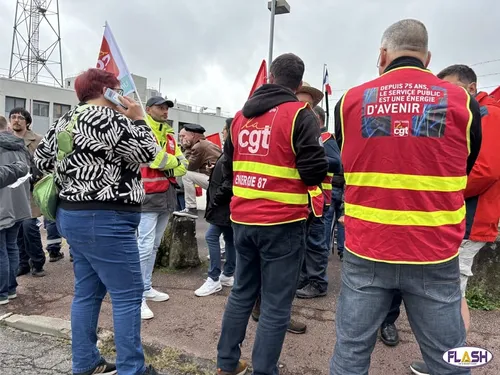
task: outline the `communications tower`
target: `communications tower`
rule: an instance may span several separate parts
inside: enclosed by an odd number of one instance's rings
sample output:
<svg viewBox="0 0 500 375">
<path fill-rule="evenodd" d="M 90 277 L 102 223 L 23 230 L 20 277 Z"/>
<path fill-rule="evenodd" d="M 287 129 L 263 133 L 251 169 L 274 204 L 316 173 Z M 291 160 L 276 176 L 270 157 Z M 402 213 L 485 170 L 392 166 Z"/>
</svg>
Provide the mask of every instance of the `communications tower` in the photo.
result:
<svg viewBox="0 0 500 375">
<path fill-rule="evenodd" d="M 15 15 L 11 54 L 9 73 L 9 78 L 21 79 L 28 82 L 39 83 L 52 83 L 63 88 L 63 76 L 62 55 L 58 0 L 17 0 Z"/>
</svg>

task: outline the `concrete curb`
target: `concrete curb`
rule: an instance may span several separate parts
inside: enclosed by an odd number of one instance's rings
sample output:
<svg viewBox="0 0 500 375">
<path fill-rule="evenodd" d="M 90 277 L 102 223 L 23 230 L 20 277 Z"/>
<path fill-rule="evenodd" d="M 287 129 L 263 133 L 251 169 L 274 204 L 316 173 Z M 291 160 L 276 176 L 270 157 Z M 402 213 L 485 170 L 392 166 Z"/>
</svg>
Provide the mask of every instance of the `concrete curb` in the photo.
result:
<svg viewBox="0 0 500 375">
<path fill-rule="evenodd" d="M 33 333 L 49 335 L 60 338 L 71 339 L 71 325 L 69 321 L 61 319 L 35 315 L 29 316 L 14 314 L 6 314 L 0 318 L 1 323 L 12 328 Z"/>
</svg>

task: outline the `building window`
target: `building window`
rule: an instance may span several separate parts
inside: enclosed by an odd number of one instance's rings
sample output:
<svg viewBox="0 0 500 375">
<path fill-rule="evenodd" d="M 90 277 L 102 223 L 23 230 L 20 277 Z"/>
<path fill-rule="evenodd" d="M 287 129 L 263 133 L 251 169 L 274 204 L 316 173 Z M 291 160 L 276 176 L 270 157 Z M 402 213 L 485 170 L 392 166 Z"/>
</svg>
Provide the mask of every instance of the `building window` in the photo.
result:
<svg viewBox="0 0 500 375">
<path fill-rule="evenodd" d="M 55 103 L 53 105 L 53 120 L 57 120 L 69 111 L 70 111 L 71 107 L 70 105 Z"/>
<path fill-rule="evenodd" d="M 5 101 L 5 109 L 7 116 L 13 108 L 26 108 L 26 99 L 22 98 L 12 97 L 6 96 Z"/>
<path fill-rule="evenodd" d="M 49 117 L 49 102 L 33 101 L 33 114 L 34 116 L 45 117 Z"/>
</svg>

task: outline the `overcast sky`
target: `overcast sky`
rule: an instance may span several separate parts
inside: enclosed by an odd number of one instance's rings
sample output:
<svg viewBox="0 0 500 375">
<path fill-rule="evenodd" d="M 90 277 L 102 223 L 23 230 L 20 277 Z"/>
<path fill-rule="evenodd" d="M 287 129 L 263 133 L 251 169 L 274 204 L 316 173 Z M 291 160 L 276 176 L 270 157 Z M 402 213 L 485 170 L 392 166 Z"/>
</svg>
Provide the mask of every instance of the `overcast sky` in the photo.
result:
<svg viewBox="0 0 500 375">
<path fill-rule="evenodd" d="M 102 38 L 104 21 L 108 21 L 130 70 L 134 73 L 148 78 L 148 86 L 157 87 L 161 76 L 163 94 L 178 101 L 214 108 L 221 105 L 223 111 L 237 111 L 246 99 L 261 60 L 268 57 L 269 27 L 270 13 L 264 0 L 59 0 L 63 50 L 64 76 L 74 75 L 90 67 L 94 67 Z M 328 64 L 330 81 L 337 99 L 345 89 L 375 77 L 380 37 L 387 26 L 401 18 L 418 18 L 428 27 L 433 58 L 430 67 L 435 73 L 448 65 L 456 63 L 475 64 L 491 60 L 500 60 L 500 0 L 288 0 L 291 7 L 291 14 L 276 16 L 274 56 L 287 52 L 293 52 L 303 58 L 306 66 L 305 81 L 321 87 L 323 64 Z M 0 0 L 2 7 L 0 14 L 0 69 L 8 69 L 16 0 Z M 491 91 L 493 85 L 500 85 L 500 61 L 472 66 L 479 76 L 479 87 L 488 87 L 486 91 Z M 40 45 L 44 46 L 42 34 Z"/>
</svg>

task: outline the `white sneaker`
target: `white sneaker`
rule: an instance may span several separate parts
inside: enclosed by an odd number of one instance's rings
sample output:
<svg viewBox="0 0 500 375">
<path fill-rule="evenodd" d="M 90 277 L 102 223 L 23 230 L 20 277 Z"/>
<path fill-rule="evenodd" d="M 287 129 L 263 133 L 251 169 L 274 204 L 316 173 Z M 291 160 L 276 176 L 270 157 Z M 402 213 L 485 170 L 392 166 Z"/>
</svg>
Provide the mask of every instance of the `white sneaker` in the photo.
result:
<svg viewBox="0 0 500 375">
<path fill-rule="evenodd" d="M 5 305 L 9 303 L 10 302 L 9 299 L 2 299 L 4 300 L 0 300 L 0 305 Z"/>
<path fill-rule="evenodd" d="M 169 300 L 170 296 L 166 293 L 160 292 L 156 290 L 152 287 L 150 290 L 144 293 L 146 300 L 149 300 L 155 302 L 161 302 Z"/>
<path fill-rule="evenodd" d="M 220 282 L 222 286 L 231 287 L 234 285 L 234 278 L 233 276 L 229 277 L 224 275 L 225 274 L 221 274 L 219 278 Z"/>
<path fill-rule="evenodd" d="M 152 319 L 154 316 L 154 314 L 150 309 L 147 304 L 145 300 L 143 300 L 141 306 L 141 319 L 144 320 Z"/>
<path fill-rule="evenodd" d="M 222 286 L 220 280 L 219 281 L 215 281 L 209 277 L 208 277 L 204 284 L 198 289 L 194 292 L 196 296 L 201 297 L 208 296 L 222 290 Z"/>
</svg>

